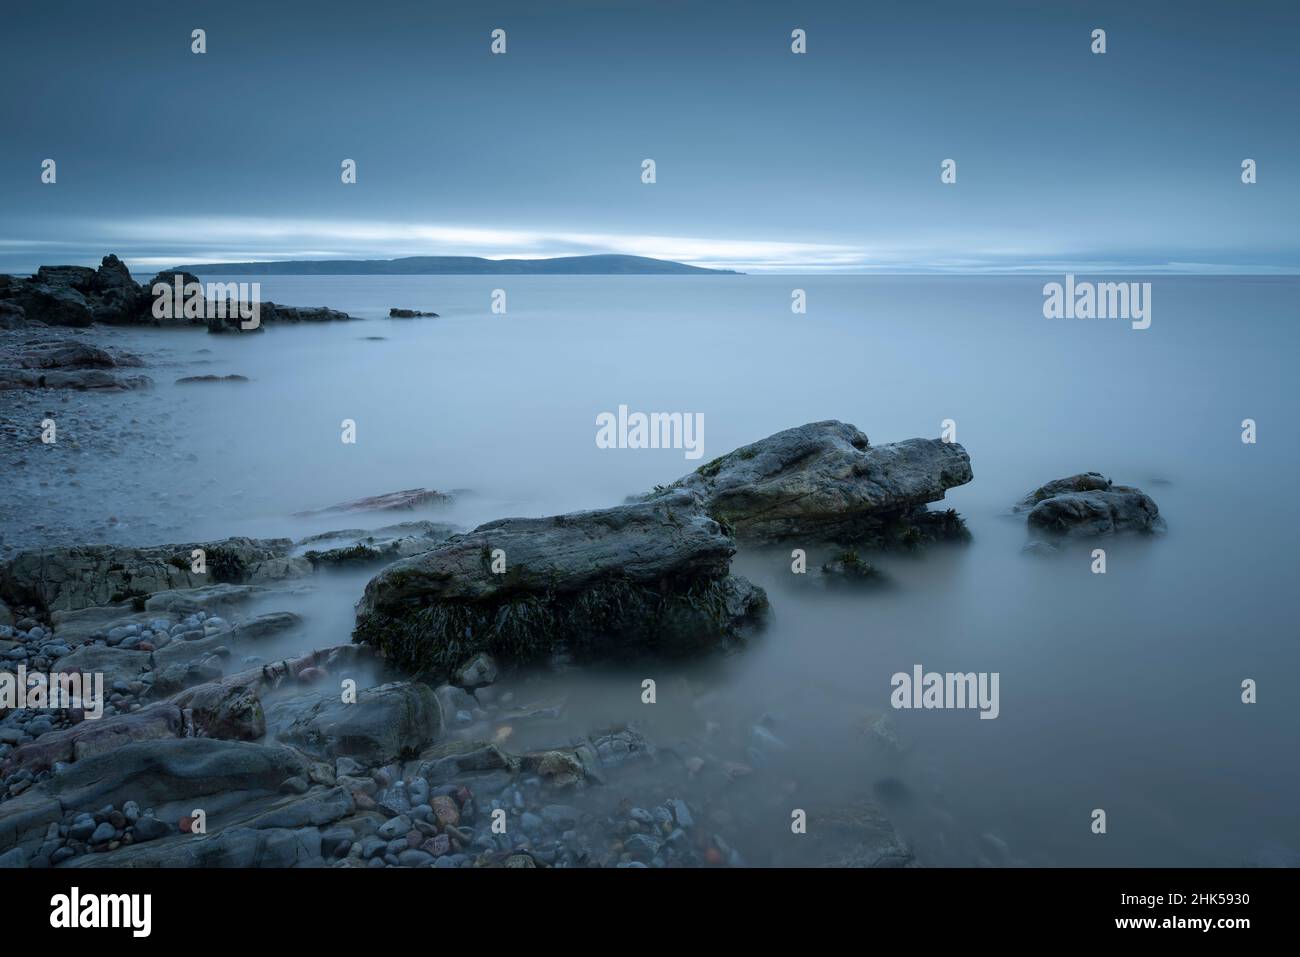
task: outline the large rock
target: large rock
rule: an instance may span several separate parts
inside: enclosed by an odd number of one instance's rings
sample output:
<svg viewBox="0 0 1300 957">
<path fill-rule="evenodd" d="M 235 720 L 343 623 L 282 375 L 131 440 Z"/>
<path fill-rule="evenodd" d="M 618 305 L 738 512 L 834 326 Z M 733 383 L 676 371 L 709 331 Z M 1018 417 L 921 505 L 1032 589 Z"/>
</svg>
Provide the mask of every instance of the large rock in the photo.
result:
<svg viewBox="0 0 1300 957">
<path fill-rule="evenodd" d="M 219 583 L 256 584 L 305 576 L 313 569 L 308 559 L 291 556 L 291 540 L 233 538 L 210 543 L 130 548 L 99 545 L 36 549 L 22 552 L 0 567 L 0 597 L 12 605 L 34 605 L 46 611 L 73 610 L 90 606 L 134 602 L 143 610 L 148 596 L 168 590 L 195 588 Z M 192 551 L 201 548 L 205 551 L 206 570 L 202 575 L 191 571 Z"/>
<path fill-rule="evenodd" d="M 562 652 L 581 658 L 609 658 L 648 651 L 663 654 L 691 652 L 736 637 L 741 624 L 755 617 L 767 605 L 763 590 L 728 572 L 736 545 L 691 493 L 681 492 L 619 507 L 536 519 L 507 519 L 488 523 L 415 557 L 392 564 L 368 583 L 359 606 L 354 640 L 374 643 L 398 666 L 449 673 L 483 650 L 504 661 L 542 660 Z"/>
<path fill-rule="evenodd" d="M 90 303 L 84 294 L 69 284 L 54 285 L 43 282 L 32 281 L 20 287 L 13 299 L 24 311 L 27 320 L 36 320 L 52 326 L 83 327 L 91 325 L 93 320 Z"/>
<path fill-rule="evenodd" d="M 336 690 L 324 693 L 280 735 L 283 740 L 297 745 L 307 752 L 332 761 L 340 757 L 349 757 L 368 767 L 384 765 L 403 757 L 413 757 L 436 741 L 442 730 L 441 709 L 433 688 L 420 682 L 396 682 L 358 692 L 356 702 L 344 703 Z"/>
<path fill-rule="evenodd" d="M 1051 534 L 1088 537 L 1128 531 L 1150 533 L 1162 531 L 1166 527 L 1157 505 L 1150 497 L 1137 488 L 1116 485 L 1099 473 L 1088 472 L 1049 482 L 1027 495 L 1015 507 L 1015 511 L 1028 511 L 1027 522 L 1031 528 Z"/>
<path fill-rule="evenodd" d="M 970 458 L 960 445 L 935 439 L 914 439 L 872 447 L 866 435 L 850 424 L 830 420 L 789 429 L 718 458 L 667 487 L 667 491 L 688 490 L 702 496 L 712 517 L 734 529 L 738 538 L 755 541 L 826 539 L 874 546 L 907 545 L 933 539 L 964 537 L 964 525 L 954 512 L 930 513 L 925 505 L 942 499 L 948 489 L 972 481 Z"/>
</svg>

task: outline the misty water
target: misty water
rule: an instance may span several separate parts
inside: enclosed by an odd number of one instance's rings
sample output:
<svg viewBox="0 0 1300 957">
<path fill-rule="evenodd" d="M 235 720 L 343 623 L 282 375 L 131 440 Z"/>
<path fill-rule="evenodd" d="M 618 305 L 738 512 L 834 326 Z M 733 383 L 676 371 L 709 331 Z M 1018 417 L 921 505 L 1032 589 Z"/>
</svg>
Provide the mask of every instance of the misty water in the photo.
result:
<svg viewBox="0 0 1300 957">
<path fill-rule="evenodd" d="M 741 762 L 756 721 L 787 746 L 736 788 L 729 832 L 750 863 L 801 861 L 789 838 L 789 811 L 874 795 L 926 865 L 1232 865 L 1300 849 L 1296 699 L 1300 654 L 1291 602 L 1296 576 L 1295 422 L 1296 279 L 1152 277 L 1152 327 L 1139 331 L 1120 321 L 1045 320 L 1041 277 L 262 277 L 262 298 L 288 305 L 329 305 L 365 321 L 276 327 L 248 336 L 138 329 L 105 331 L 112 343 L 149 356 L 155 391 L 77 399 L 115 408 L 139 440 L 44 487 L 19 477 L 13 488 L 35 518 L 77 526 L 82 540 L 142 544 L 212 540 L 234 535 L 290 536 L 425 517 L 462 525 L 611 505 L 788 426 L 834 417 L 859 426 L 875 444 L 938 433 L 953 418 L 976 477 L 937 506 L 958 509 L 974 535 L 971 544 L 874 558 L 890 585 L 859 593 L 827 588 L 815 571 L 832 549 L 809 541 L 809 575 L 791 574 L 790 547 L 740 550 L 734 568 L 769 591 L 771 619 L 737 654 L 626 671 L 591 670 L 505 677 L 528 700 L 566 699 L 563 720 L 547 728 L 521 728 L 511 746 L 547 745 L 601 726 L 634 720 L 656 743 L 713 735 L 717 753 Z M 1106 540 L 1107 574 L 1092 574 L 1091 543 L 1048 557 L 1023 555 L 1026 527 L 1008 506 L 1044 481 L 1091 469 L 1149 492 L 1169 524 L 1163 537 Z M 970 710 L 896 711 L 889 706 L 890 676 L 920 663 L 926 670 L 1000 673 L 1000 716 L 986 721 Z M 689 461 L 681 450 L 598 449 L 595 416 L 623 404 L 633 410 L 704 413 L 704 458 Z M 353 607 L 369 572 L 327 577 L 295 607 L 309 619 L 299 649 L 349 641 Z M 293 518 L 293 512 L 414 486 L 460 491 L 453 506 L 427 513 Z M 708 808 L 717 778 L 681 778 L 682 797 Z M 887 712 L 905 750 L 883 749 L 866 726 Z M 174 378 L 205 374 L 249 376 L 249 383 L 177 387 Z M 438 311 L 439 319 L 387 320 L 391 306 Z M 8 528 L 7 544 L 41 544 L 40 530 Z M 807 289 L 808 314 L 791 314 L 791 289 Z M 1259 443 L 1241 443 L 1242 419 L 1258 421 Z M 657 679 L 658 704 L 641 704 L 644 677 Z M 1244 678 L 1258 680 L 1258 704 L 1240 702 Z M 505 287 L 508 313 L 490 314 L 490 295 Z M 1108 834 L 1090 832 L 1094 808 L 1107 811 Z M 356 445 L 340 442 L 342 420 L 357 422 Z"/>
</svg>

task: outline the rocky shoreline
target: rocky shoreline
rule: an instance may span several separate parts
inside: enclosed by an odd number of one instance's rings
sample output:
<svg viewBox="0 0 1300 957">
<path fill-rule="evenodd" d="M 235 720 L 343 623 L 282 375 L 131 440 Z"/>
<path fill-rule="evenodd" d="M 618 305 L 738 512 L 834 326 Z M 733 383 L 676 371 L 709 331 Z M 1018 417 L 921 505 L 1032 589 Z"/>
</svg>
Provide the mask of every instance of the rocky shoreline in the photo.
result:
<svg viewBox="0 0 1300 957">
<path fill-rule="evenodd" d="M 821 421 L 778 432 L 620 505 L 541 518 L 504 518 L 467 531 L 428 519 L 340 529 L 296 539 L 239 538 L 138 547 L 103 543 L 24 546 L 0 561 L 0 673 L 103 675 L 104 716 L 88 719 L 85 696 L 70 708 L 0 705 L 0 866 L 316 866 L 359 867 L 735 866 L 786 861 L 778 849 L 754 861 L 744 851 L 746 829 L 760 819 L 789 818 L 789 795 L 763 778 L 785 745 L 769 716 L 730 733 L 708 717 L 709 702 L 697 699 L 701 731 L 653 742 L 635 725 L 592 728 L 584 736 L 547 739 L 564 700 L 528 700 L 504 676 L 743 652 L 772 603 L 765 591 L 731 569 L 738 550 L 777 544 L 794 549 L 835 549 L 819 573 L 828 583 L 857 587 L 877 580 L 869 555 L 970 540 L 959 514 L 930 507 L 974 477 L 967 451 L 955 443 L 919 438 L 878 446 L 847 422 Z M 0 280 L 0 395 L 23 427 L 51 393 L 148 390 L 145 359 L 66 328 L 145 322 L 147 295 L 112 255 L 99 268 L 45 267 L 29 280 Z M 1069 537 L 1158 532 L 1164 523 L 1150 497 L 1092 472 L 1043 485 L 1014 507 L 1049 550 Z M 917 857 L 886 814 L 888 787 L 841 804 L 808 808 L 810 843 L 796 863 L 854 866 L 916 866 Z M 358 598 L 352 642 L 283 655 L 279 640 L 308 632 L 302 617 L 275 604 L 322 587 L 323 576 L 348 568 L 373 573 Z M 358 515 L 437 506 L 448 493 L 411 488 L 300 514 Z M 334 321 L 345 314 L 271 306 L 271 321 Z M 887 717 L 871 724 L 870 739 L 890 755 L 901 750 Z"/>
</svg>

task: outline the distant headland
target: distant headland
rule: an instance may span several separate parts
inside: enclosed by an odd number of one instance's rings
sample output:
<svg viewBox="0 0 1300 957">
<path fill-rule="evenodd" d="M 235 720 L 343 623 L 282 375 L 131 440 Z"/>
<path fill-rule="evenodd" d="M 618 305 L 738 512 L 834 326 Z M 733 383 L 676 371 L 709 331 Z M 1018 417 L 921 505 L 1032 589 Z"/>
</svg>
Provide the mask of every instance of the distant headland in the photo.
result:
<svg viewBox="0 0 1300 957">
<path fill-rule="evenodd" d="M 733 270 L 703 268 L 672 261 L 629 255 L 606 254 L 532 259 L 492 259 L 462 256 L 431 256 L 409 257 L 386 260 L 317 260 L 192 264 L 175 267 L 180 270 L 196 274 L 285 275 L 634 275 L 740 274 Z"/>
</svg>

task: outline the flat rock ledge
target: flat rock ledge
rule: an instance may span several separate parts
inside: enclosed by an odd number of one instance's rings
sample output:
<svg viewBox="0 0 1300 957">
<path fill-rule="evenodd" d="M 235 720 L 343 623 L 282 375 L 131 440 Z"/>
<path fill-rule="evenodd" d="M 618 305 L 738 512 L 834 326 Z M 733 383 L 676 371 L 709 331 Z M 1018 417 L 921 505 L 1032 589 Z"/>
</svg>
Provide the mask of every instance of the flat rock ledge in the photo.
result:
<svg viewBox="0 0 1300 957">
<path fill-rule="evenodd" d="M 930 511 L 926 505 L 942 499 L 947 490 L 973 480 L 969 455 L 961 445 L 934 439 L 917 438 L 873 447 L 865 434 L 850 424 L 828 419 L 786 430 L 713 460 L 654 495 L 685 490 L 701 496 L 710 515 L 733 531 L 741 541 L 760 542 L 818 539 L 868 547 L 910 546 L 938 540 L 964 540 L 969 537 L 963 521 L 954 511 Z"/>
<path fill-rule="evenodd" d="M 354 641 L 377 645 L 391 663 L 408 671 L 450 673 L 482 651 L 507 664 L 562 658 L 605 659 L 651 654 L 676 655 L 710 648 L 737 638 L 742 625 L 759 617 L 767 605 L 764 591 L 729 571 L 735 542 L 690 493 L 680 491 L 640 503 L 545 518 L 496 520 L 421 554 L 389 566 L 369 582 L 359 606 Z"/>
<path fill-rule="evenodd" d="M 1056 536 L 1091 537 L 1126 532 L 1150 534 L 1164 531 L 1166 525 L 1155 502 L 1139 488 L 1117 485 L 1098 472 L 1088 472 L 1052 481 L 1031 492 L 1013 507 L 1015 512 L 1027 512 L 1027 523 L 1031 529 Z"/>
</svg>

